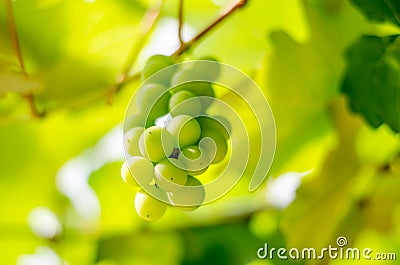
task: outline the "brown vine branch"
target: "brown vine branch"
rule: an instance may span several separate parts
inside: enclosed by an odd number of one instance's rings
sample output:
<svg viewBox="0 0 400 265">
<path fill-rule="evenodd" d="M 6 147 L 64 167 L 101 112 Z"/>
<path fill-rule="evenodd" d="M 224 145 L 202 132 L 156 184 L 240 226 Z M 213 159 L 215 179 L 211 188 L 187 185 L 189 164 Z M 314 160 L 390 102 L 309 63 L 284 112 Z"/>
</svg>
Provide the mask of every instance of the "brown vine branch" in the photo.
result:
<svg viewBox="0 0 400 265">
<path fill-rule="evenodd" d="M 189 41 L 185 43 L 183 41 L 180 46 L 173 54 L 173 56 L 178 56 L 185 52 L 187 50 L 194 44 L 197 42 L 216 27 L 218 25 L 222 22 L 228 17 L 243 7 L 247 4 L 248 0 L 239 0 L 239 1 L 229 8 L 226 11 L 222 12 L 220 16 L 201 31 Z"/>
<path fill-rule="evenodd" d="M 151 33 L 153 31 L 158 20 L 162 9 L 163 1 L 160 1 L 158 5 L 148 10 L 143 16 L 139 24 L 139 35 L 129 55 L 118 79 L 114 85 L 107 90 L 107 102 L 111 104 L 116 93 L 118 93 L 121 89 L 123 87 L 129 83 L 140 78 L 140 72 L 135 73 L 130 75 L 129 72 Z M 184 0 L 180 0 L 179 5 L 178 16 L 179 22 L 178 35 L 180 43 L 179 48 L 171 56 L 179 56 L 200 40 L 228 17 L 247 4 L 248 0 L 240 0 L 224 11 L 212 22 L 188 42 L 184 42 L 182 38 Z M 8 21 L 11 39 L 16 53 L 22 74 L 26 77 L 29 77 L 25 67 L 18 37 L 16 24 L 12 7 L 12 0 L 5 0 L 6 4 L 6 9 L 8 16 Z M 27 95 L 23 95 L 28 101 L 32 116 L 37 117 L 41 117 L 45 115 L 45 112 L 39 111 L 36 104 L 34 94 L 31 93 Z"/>
<path fill-rule="evenodd" d="M 25 67 L 21 50 L 18 36 L 17 31 L 12 5 L 12 1 L 10 0 L 6 0 L 6 6 L 8 23 L 10 35 L 13 47 L 14 51 L 15 50 L 20 68 L 22 74 L 26 77 L 28 76 Z"/>
<path fill-rule="evenodd" d="M 137 40 L 131 50 L 127 60 L 123 68 L 120 76 L 116 84 L 111 87 L 108 93 L 108 103 L 111 104 L 113 100 L 114 95 L 126 84 L 140 76 L 136 74 L 129 76 L 129 72 L 131 69 L 142 48 L 150 34 L 153 30 L 156 23 L 160 15 L 162 7 L 162 1 L 160 1 L 158 5 L 147 10 L 143 16 L 138 26 L 139 31 L 138 35 Z"/>
<path fill-rule="evenodd" d="M 183 22 L 184 18 L 183 18 L 184 0 L 179 0 L 178 17 L 178 39 L 179 37 L 180 46 L 184 45 L 183 36 L 182 38 Z"/>
<path fill-rule="evenodd" d="M 39 111 L 37 107 L 34 94 L 30 93 L 31 94 L 24 95 L 28 103 L 32 116 L 36 118 L 40 118 L 45 116 L 45 112 L 43 111 Z"/>
<path fill-rule="evenodd" d="M 17 57 L 20 68 L 21 74 L 26 78 L 28 78 L 28 74 L 26 70 L 21 49 L 17 31 L 17 27 L 16 24 L 11 0 L 5 0 L 7 19 L 12 45 Z M 25 95 L 21 95 L 27 100 L 32 116 L 36 118 L 44 116 L 44 112 L 39 111 L 36 105 L 35 98 L 33 94 L 34 93 L 30 93 Z"/>
<path fill-rule="evenodd" d="M 178 15 L 179 22 L 178 35 L 180 40 L 181 46 L 171 55 L 176 57 L 180 55 L 186 51 L 193 45 L 201 39 L 208 33 L 228 17 L 234 13 L 234 12 L 243 7 L 248 3 L 248 0 L 240 0 L 232 6 L 223 12 L 222 12 L 220 16 L 201 31 L 194 37 L 189 41 L 185 43 L 182 39 L 182 35 L 181 35 L 183 24 L 183 0 L 178 0 L 180 1 Z M 126 74 L 114 87 L 112 94 L 113 95 L 118 92 L 120 88 L 132 81 L 136 79 L 141 76 L 137 73 L 130 76 Z M 151 26 L 151 29 L 154 25 L 154 22 Z"/>
</svg>

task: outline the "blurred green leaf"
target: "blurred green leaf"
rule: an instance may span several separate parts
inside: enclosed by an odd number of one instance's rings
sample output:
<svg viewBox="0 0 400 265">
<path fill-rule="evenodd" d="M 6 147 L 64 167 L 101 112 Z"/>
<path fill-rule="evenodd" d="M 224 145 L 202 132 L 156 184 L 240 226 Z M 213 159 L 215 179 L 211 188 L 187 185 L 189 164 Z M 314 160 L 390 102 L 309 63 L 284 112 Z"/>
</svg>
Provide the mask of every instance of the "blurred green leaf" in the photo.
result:
<svg viewBox="0 0 400 265">
<path fill-rule="evenodd" d="M 118 175 L 122 161 L 111 155 L 120 151 L 114 133 L 109 145 L 98 145 L 122 119 L 132 93 L 138 88 L 138 81 L 132 82 L 114 95 L 112 105 L 106 105 L 107 92 L 116 81 L 132 48 L 143 36 L 138 26 L 147 8 L 154 7 L 157 0 L 12 0 L 24 62 L 28 72 L 28 83 L 19 75 L 20 69 L 11 40 L 4 3 L 0 3 L 0 196 L 0 249 L 6 250 L 1 257 L 1 264 L 15 264 L 18 257 L 33 257 L 43 245 L 72 265 L 104 264 L 125 265 L 141 264 L 184 265 L 216 264 L 221 265 L 288 264 L 279 260 L 257 260 L 257 249 L 267 243 L 272 247 L 304 246 L 308 247 L 334 244 L 338 234 L 347 236 L 350 242 L 363 246 L 371 240 L 376 249 L 399 249 L 398 235 L 400 215 L 399 194 L 399 158 L 394 158 L 400 150 L 399 137 L 384 125 L 377 130 L 361 122 L 358 116 L 351 115 L 342 102 L 338 103 L 341 82 L 346 62 L 349 66 L 347 94 L 351 102 L 371 116 L 385 114 L 388 121 L 398 126 L 399 112 L 399 37 L 363 37 L 348 53 L 347 62 L 343 57 L 344 50 L 365 31 L 382 36 L 398 33 L 399 2 L 395 0 L 370 1 L 346 0 L 275 1 L 253 0 L 210 32 L 178 60 L 212 56 L 224 63 L 230 63 L 255 79 L 272 106 L 277 126 L 277 150 L 271 174 L 275 176 L 291 171 L 313 170 L 313 174 L 303 178 L 295 199 L 286 209 L 271 209 L 266 198 L 267 187 L 251 194 L 247 191 L 249 174 L 245 173 L 242 180 L 224 198 L 191 212 L 184 212 L 170 206 L 163 219 L 156 223 L 145 223 L 135 212 L 133 201 L 137 189 L 127 186 Z M 177 47 L 177 9 L 180 1 L 165 1 L 160 18 L 134 66 L 138 71 L 147 55 L 158 50 L 171 51 Z M 200 30 L 231 4 L 232 0 L 206 0 L 202 1 L 184 1 L 185 38 Z M 27 217 L 36 207 L 47 207 L 56 214 L 62 225 L 63 232 L 53 240 L 38 238 L 29 228 Z M 15 92 L 34 92 L 38 105 L 49 111 L 45 117 L 35 120 L 30 118 L 27 101 Z M 243 112 L 249 137 L 257 140 L 258 130 L 252 114 L 235 100 L 221 95 L 239 112 Z M 212 167 L 202 181 L 212 181 L 224 168 L 224 162 Z M 85 205 L 87 198 L 80 193 L 82 187 L 89 190 L 95 203 L 78 212 L 76 205 Z M 255 166 L 258 141 L 251 143 L 249 169 Z M 336 264 L 333 260 L 315 261 L 301 260 L 289 264 Z M 69 185 L 75 196 L 61 194 L 58 188 Z M 62 183 L 56 178 L 68 166 Z M 221 115 L 220 111 L 209 108 L 209 114 Z M 96 214 L 85 220 L 85 214 L 90 215 L 92 205 Z M 250 90 L 247 95 L 253 97 L 257 94 Z M 363 19 L 362 12 L 369 17 L 370 21 Z M 233 148 L 241 150 L 242 143 Z"/>
<path fill-rule="evenodd" d="M 21 0 L 12 3 L 15 17 L 22 56 L 27 70 L 30 82 L 9 71 L 8 66 L 6 72 L 0 71 L 0 92 L 8 91 L 19 92 L 35 92 L 39 105 L 45 109 L 50 110 L 72 105 L 74 106 L 103 97 L 115 82 L 136 40 L 137 26 L 145 10 L 144 6 L 134 1 L 76 1 L 43 0 L 32 1 Z M 16 54 L 11 44 L 10 35 L 7 25 L 7 15 L 4 5 L 0 3 L 0 32 L 2 36 L 0 43 L 0 60 L 16 61 Z M 18 64 L 14 64 L 12 70 L 19 69 Z M 4 65 L 0 64 L 0 68 Z"/>
<path fill-rule="evenodd" d="M 129 232 L 142 221 L 138 218 L 134 208 L 134 201 L 135 193 L 139 190 L 129 186 L 122 180 L 119 174 L 122 163 L 120 162 L 116 162 L 114 163 L 105 165 L 100 169 L 92 174 L 89 180 L 89 183 L 98 196 L 101 207 L 101 225 L 100 230 L 103 235 L 111 234 Z"/>
<path fill-rule="evenodd" d="M 143 233 L 133 234 L 126 233 L 124 234 L 117 234 L 111 237 L 104 237 L 99 240 L 98 251 L 96 261 L 109 260 L 113 260 L 122 265 L 155 265 L 162 264 L 169 265 L 178 264 L 179 260 L 181 259 L 183 246 L 181 238 L 174 233 L 163 232 L 153 233 L 144 231 Z"/>
<path fill-rule="evenodd" d="M 313 176 L 307 176 L 298 190 L 296 200 L 284 211 L 282 223 L 282 229 L 286 237 L 289 246 L 302 247 L 313 247 L 320 248 L 325 247 L 335 242 L 338 233 L 342 233 L 354 236 L 353 226 L 349 225 L 338 230 L 338 225 L 345 220 L 358 227 L 360 219 L 353 216 L 358 216 L 356 211 L 352 209 L 353 197 L 351 192 L 351 188 L 353 184 L 352 180 L 357 174 L 357 170 L 359 163 L 355 150 L 354 141 L 360 125 L 359 121 L 348 113 L 343 100 L 341 101 L 335 101 L 332 112 L 333 119 L 338 139 L 336 146 L 329 154 L 324 162 L 323 167 L 320 172 Z"/>
<path fill-rule="evenodd" d="M 395 0 L 351 0 L 352 3 L 363 12 L 366 17 L 371 20 L 377 22 L 389 22 L 394 24 L 400 27 L 400 5 L 399 1 Z"/>
<path fill-rule="evenodd" d="M 0 206 L 0 237 L 3 245 L 11 238 L 15 245 L 20 247 L 8 252 L 6 264 L 14 264 L 17 254 L 26 254 L 34 252 L 31 241 L 37 242 L 36 236 L 28 229 L 27 219 L 30 212 L 34 207 L 45 206 L 59 213 L 64 221 L 69 202 L 59 192 L 56 185 L 56 176 L 58 171 L 67 160 L 77 155 L 87 148 L 95 144 L 98 139 L 113 127 L 122 119 L 126 103 L 129 98 L 117 100 L 127 100 L 117 106 L 112 107 L 101 104 L 87 105 L 87 109 L 72 111 L 60 111 L 38 121 L 28 121 L 8 122 L 0 125 L 1 146 L 0 151 L 0 177 L 1 197 L 3 202 Z M 72 246 L 81 239 L 77 238 L 72 240 L 71 245 Z M 89 244 L 93 244 L 93 239 L 89 239 Z"/>
<path fill-rule="evenodd" d="M 52 109 L 63 106 L 83 102 L 89 98 L 104 95 L 114 81 L 113 74 L 109 72 L 107 68 L 99 63 L 91 63 L 89 64 L 80 60 L 72 60 L 68 61 L 64 61 L 47 71 L 40 73 L 44 88 L 42 92 L 37 93 L 37 100 L 47 109 Z"/>
<path fill-rule="evenodd" d="M 288 33 L 297 43 L 305 43 L 309 38 L 309 27 L 303 1 L 298 0 L 287 2 L 285 8 L 278 2 L 272 1 L 254 0 L 248 2 L 247 6 L 221 25 L 220 25 L 208 36 L 207 40 L 195 46 L 193 51 L 199 59 L 202 56 L 213 55 L 219 60 L 237 67 L 247 74 L 252 75 L 255 69 L 259 68 L 262 61 L 269 46 L 266 37 L 273 31 L 281 30 Z"/>
<path fill-rule="evenodd" d="M 387 36 L 389 37 L 367 36 L 363 36 L 349 48 L 346 55 L 348 66 L 342 85 L 342 92 L 348 96 L 351 109 L 355 112 L 362 114 L 373 127 L 377 127 L 384 123 L 388 124 L 395 132 L 400 132 L 400 40 L 399 35 Z"/>
<path fill-rule="evenodd" d="M 305 2 L 305 7 L 308 15 L 310 39 L 304 43 L 299 43 L 290 35 L 283 31 L 272 32 L 269 37 L 272 48 L 264 59 L 264 65 L 257 74 L 256 80 L 267 96 L 274 114 L 277 132 L 277 149 L 271 173 L 276 176 L 294 170 L 299 171 L 318 170 L 325 159 L 327 154 L 332 147 L 333 139 L 333 132 L 332 123 L 327 111 L 332 101 L 339 93 L 341 74 L 345 65 L 342 55 L 344 50 L 361 32 L 363 23 L 357 13 L 347 2 L 343 2 L 333 14 L 320 4 L 327 2 L 322 0 L 315 3 Z M 351 29 L 347 26 L 351 24 Z"/>
</svg>

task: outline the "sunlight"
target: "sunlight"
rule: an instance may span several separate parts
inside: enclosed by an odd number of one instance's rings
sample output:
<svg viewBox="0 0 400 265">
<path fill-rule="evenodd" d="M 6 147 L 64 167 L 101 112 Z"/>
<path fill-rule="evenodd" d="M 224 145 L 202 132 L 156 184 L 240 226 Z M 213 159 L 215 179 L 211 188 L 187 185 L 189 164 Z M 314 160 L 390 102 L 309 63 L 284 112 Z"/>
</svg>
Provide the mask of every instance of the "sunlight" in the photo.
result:
<svg viewBox="0 0 400 265">
<path fill-rule="evenodd" d="M 34 254 L 30 254 L 22 255 L 18 258 L 17 263 L 17 265 L 65 265 L 69 264 L 65 262 L 61 260 L 61 259 L 51 248 L 42 246 L 37 248 L 35 253 Z"/>
<path fill-rule="evenodd" d="M 38 237 L 51 239 L 61 234 L 62 230 L 61 224 L 57 217 L 49 208 L 45 207 L 38 207 L 33 209 L 30 213 L 28 217 L 28 223 L 31 229 Z"/>
<path fill-rule="evenodd" d="M 123 148 L 121 139 L 122 131 L 122 126 L 118 125 L 100 139 L 96 145 L 90 148 L 85 150 L 79 155 L 66 162 L 57 175 L 57 186 L 61 193 L 62 193 L 70 199 L 74 209 L 82 219 L 87 221 L 90 223 L 98 221 L 101 211 L 100 204 L 96 194 L 88 184 L 88 180 L 91 174 L 106 164 L 111 162 L 123 160 L 122 152 Z"/>
<path fill-rule="evenodd" d="M 303 172 L 289 172 L 282 175 L 276 178 L 269 178 L 268 183 L 266 190 L 265 196 L 268 203 L 277 208 L 281 209 L 285 208 L 290 205 L 291 202 L 293 202 L 296 196 L 296 191 L 299 187 L 301 183 L 302 178 L 310 173 L 314 170 Z"/>
</svg>

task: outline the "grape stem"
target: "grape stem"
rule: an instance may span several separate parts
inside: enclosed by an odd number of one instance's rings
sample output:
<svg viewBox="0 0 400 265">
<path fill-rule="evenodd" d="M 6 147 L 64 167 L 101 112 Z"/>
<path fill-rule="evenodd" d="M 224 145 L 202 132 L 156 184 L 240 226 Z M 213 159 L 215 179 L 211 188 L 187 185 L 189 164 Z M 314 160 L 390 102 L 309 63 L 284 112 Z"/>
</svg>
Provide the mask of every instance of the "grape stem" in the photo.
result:
<svg viewBox="0 0 400 265">
<path fill-rule="evenodd" d="M 243 7 L 248 3 L 248 0 L 240 0 L 219 15 L 220 16 L 212 22 L 206 27 L 191 39 L 190 41 L 186 42 L 181 41 L 181 43 L 180 47 L 174 52 L 172 56 L 178 56 L 187 51 L 190 47 L 196 43 L 211 31 L 228 17 Z M 179 30 L 179 36 L 181 35 L 180 31 L 182 30 L 180 28 Z M 182 8 L 180 5 L 180 9 Z M 182 24 L 182 22 L 179 23 Z M 181 40 L 181 36 L 180 39 Z"/>
<path fill-rule="evenodd" d="M 164 1 L 161 1 L 155 6 L 148 9 L 143 16 L 139 24 L 139 35 L 129 55 L 116 83 L 109 88 L 106 93 L 107 103 L 112 104 L 115 95 L 127 84 L 140 78 L 140 71 L 132 74 L 129 73 L 138 56 L 151 33 L 154 29 L 160 15 Z M 170 56 L 178 57 L 199 41 L 228 17 L 246 5 L 249 0 L 240 0 L 224 11 L 212 22 L 189 41 L 184 43 L 182 36 L 184 11 L 184 0 L 180 0 L 178 14 L 179 23 L 178 34 L 180 45 L 176 51 Z M 25 67 L 18 36 L 12 5 L 12 0 L 5 0 L 8 19 L 9 28 L 12 44 L 18 58 L 19 65 L 21 70 L 21 74 L 27 78 L 28 74 Z M 35 96 L 32 92 L 28 94 L 22 95 L 28 102 L 32 116 L 32 117 L 37 118 L 45 116 L 46 112 L 39 110 L 36 103 Z"/>
<path fill-rule="evenodd" d="M 148 9 L 143 16 L 138 26 L 139 31 L 138 36 L 135 43 L 132 48 L 124 66 L 120 75 L 116 83 L 109 89 L 108 94 L 107 101 L 110 105 L 112 103 L 114 96 L 124 85 L 141 76 L 137 73 L 129 76 L 129 73 L 140 52 L 154 28 L 160 16 L 161 8 L 162 10 L 163 1 L 159 1 L 157 5 Z"/>
<path fill-rule="evenodd" d="M 174 148 L 173 151 L 169 157 L 170 158 L 178 159 L 180 153 L 180 149 L 178 148 Z"/>
<path fill-rule="evenodd" d="M 140 39 L 133 48 L 118 82 L 109 89 L 107 102 L 111 105 L 114 95 L 119 92 L 120 89 L 129 83 L 140 78 L 140 71 L 129 76 L 129 72 L 137 56 L 154 27 L 159 17 L 162 6 L 162 2 L 159 6 L 149 9 L 144 16 L 140 24 L 142 29 L 140 32 L 142 32 Z M 182 38 L 184 0 L 179 0 L 178 19 L 178 35 L 180 46 L 171 56 L 178 57 L 199 41 L 223 21 L 238 10 L 245 6 L 248 2 L 248 0 L 240 0 L 224 11 L 212 22 L 189 41 L 185 43 Z"/>
<path fill-rule="evenodd" d="M 162 5 L 158 6 L 158 8 L 150 9 L 143 17 L 141 24 L 145 30 L 142 30 L 143 34 L 141 39 L 132 51 L 132 52 L 124 71 L 120 79 L 108 92 L 108 103 L 111 104 L 114 96 L 122 87 L 131 82 L 140 78 L 140 72 L 129 75 L 129 71 L 147 38 L 154 27 L 159 16 Z M 217 26 L 236 11 L 245 6 L 248 2 L 248 0 L 240 0 L 224 11 L 212 22 L 189 41 L 185 43 L 182 38 L 184 0 L 179 0 L 178 19 L 178 35 L 180 46 L 171 56 L 178 57 L 199 41 Z"/>
<path fill-rule="evenodd" d="M 180 44 L 180 46 L 183 46 L 184 44 L 183 37 L 182 39 L 183 22 L 183 14 L 184 4 L 184 0 L 179 0 L 178 17 L 178 36 Z"/>
<path fill-rule="evenodd" d="M 12 45 L 17 57 L 21 73 L 25 78 L 28 78 L 28 74 L 26 70 L 21 49 L 16 25 L 15 18 L 12 5 L 12 0 L 5 0 L 6 7 L 7 19 Z M 31 93 L 26 94 L 20 94 L 27 100 L 31 113 L 32 117 L 37 118 L 45 116 L 45 112 L 38 109 L 36 104 L 34 95 Z"/>
</svg>

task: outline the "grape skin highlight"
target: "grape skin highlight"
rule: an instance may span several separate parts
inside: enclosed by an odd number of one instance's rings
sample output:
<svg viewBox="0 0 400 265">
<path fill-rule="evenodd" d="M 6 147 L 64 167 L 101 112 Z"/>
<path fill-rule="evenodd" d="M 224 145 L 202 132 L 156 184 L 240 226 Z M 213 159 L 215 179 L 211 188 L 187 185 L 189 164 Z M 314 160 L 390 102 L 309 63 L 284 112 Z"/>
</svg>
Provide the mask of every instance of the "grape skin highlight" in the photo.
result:
<svg viewBox="0 0 400 265">
<path fill-rule="evenodd" d="M 136 194 L 134 203 L 135 207 L 136 210 L 139 216 L 145 220 L 150 222 L 154 222 L 162 218 L 162 217 L 165 213 L 167 209 L 167 205 L 164 203 L 152 197 L 146 193 L 142 190 Z"/>
<path fill-rule="evenodd" d="M 200 147 L 196 145 L 192 145 L 184 148 L 179 156 L 178 160 L 181 161 L 190 175 L 199 175 L 205 172 L 210 164 L 210 160 L 209 155 L 204 148 L 200 148 Z"/>
<path fill-rule="evenodd" d="M 199 180 L 192 176 L 188 176 L 186 186 L 191 187 L 197 187 L 194 189 L 183 189 L 173 192 L 169 192 L 168 195 L 169 202 L 176 208 L 186 211 L 192 211 L 198 208 L 204 202 L 205 196 L 205 190 L 202 184 Z"/>
<path fill-rule="evenodd" d="M 166 129 L 155 126 L 152 126 L 144 131 L 140 137 L 139 142 L 139 148 L 142 155 L 148 159 L 153 162 L 157 162 L 167 157 L 172 153 L 174 146 L 174 141 L 172 136 Z"/>
<path fill-rule="evenodd" d="M 169 110 L 172 116 L 185 115 L 196 116 L 200 114 L 202 110 L 202 104 L 201 99 L 197 98 L 195 94 L 189 91 L 184 90 L 176 93 L 170 98 L 169 105 Z"/>
<path fill-rule="evenodd" d="M 187 172 L 182 169 L 183 165 L 177 160 L 173 162 L 182 168 L 179 168 L 170 162 L 167 158 L 158 163 L 155 167 L 155 181 L 158 187 L 165 191 L 173 191 L 182 188 L 178 185 L 185 185 L 187 178 Z"/>
<path fill-rule="evenodd" d="M 142 185 L 146 185 L 150 183 L 155 177 L 153 164 L 147 159 L 143 157 L 138 156 L 134 156 L 127 159 L 123 164 L 121 168 L 121 177 L 126 183 L 135 187 L 138 187 Z"/>
<path fill-rule="evenodd" d="M 203 131 L 212 130 L 219 132 L 219 133 L 223 136 L 225 140 L 228 140 L 230 136 L 230 124 L 224 117 L 220 116 L 210 117 L 205 116 L 201 116 L 196 118 Z"/>
<path fill-rule="evenodd" d="M 209 130 L 205 130 L 207 131 L 202 131 L 201 136 L 202 140 L 200 142 L 200 146 L 201 146 L 206 149 L 209 153 L 210 154 L 215 154 L 215 156 L 209 158 L 212 159 L 212 164 L 216 164 L 222 161 L 225 157 L 227 153 L 227 149 L 228 149 L 226 141 L 222 135 L 217 131 Z M 210 139 L 203 141 L 203 138 L 207 138 L 207 137 L 212 139 L 212 141 L 210 141 Z M 214 141 L 214 143 L 211 142 Z"/>
<path fill-rule="evenodd" d="M 141 134 L 146 130 L 142 127 L 136 127 L 129 130 L 129 131 L 124 134 L 124 147 L 128 154 L 132 156 L 137 156 L 141 155 L 141 153 L 139 147 L 139 141 Z"/>
<path fill-rule="evenodd" d="M 156 78 L 151 78 L 151 81 L 168 86 L 170 83 L 173 75 L 174 69 L 170 68 L 165 70 L 165 68 L 174 64 L 174 62 L 171 57 L 170 57 L 163 55 L 153 55 L 147 60 L 143 70 L 141 78 L 144 81 L 151 77 L 156 73 L 164 69 L 163 73 L 159 73 L 154 77 Z"/>
<path fill-rule="evenodd" d="M 167 125 L 167 129 L 171 134 L 177 141 L 180 149 L 181 149 L 189 145 L 195 144 L 199 140 L 201 133 L 201 129 L 199 123 L 195 119 L 188 115 L 178 115 L 171 120 Z"/>
<path fill-rule="evenodd" d="M 135 99 L 138 106 L 142 113 L 147 113 L 147 119 L 146 126 L 154 123 L 155 119 L 162 116 L 168 112 L 168 106 L 171 95 L 167 90 L 165 86 L 157 84 L 147 84 L 139 90 L 137 94 Z"/>
</svg>

